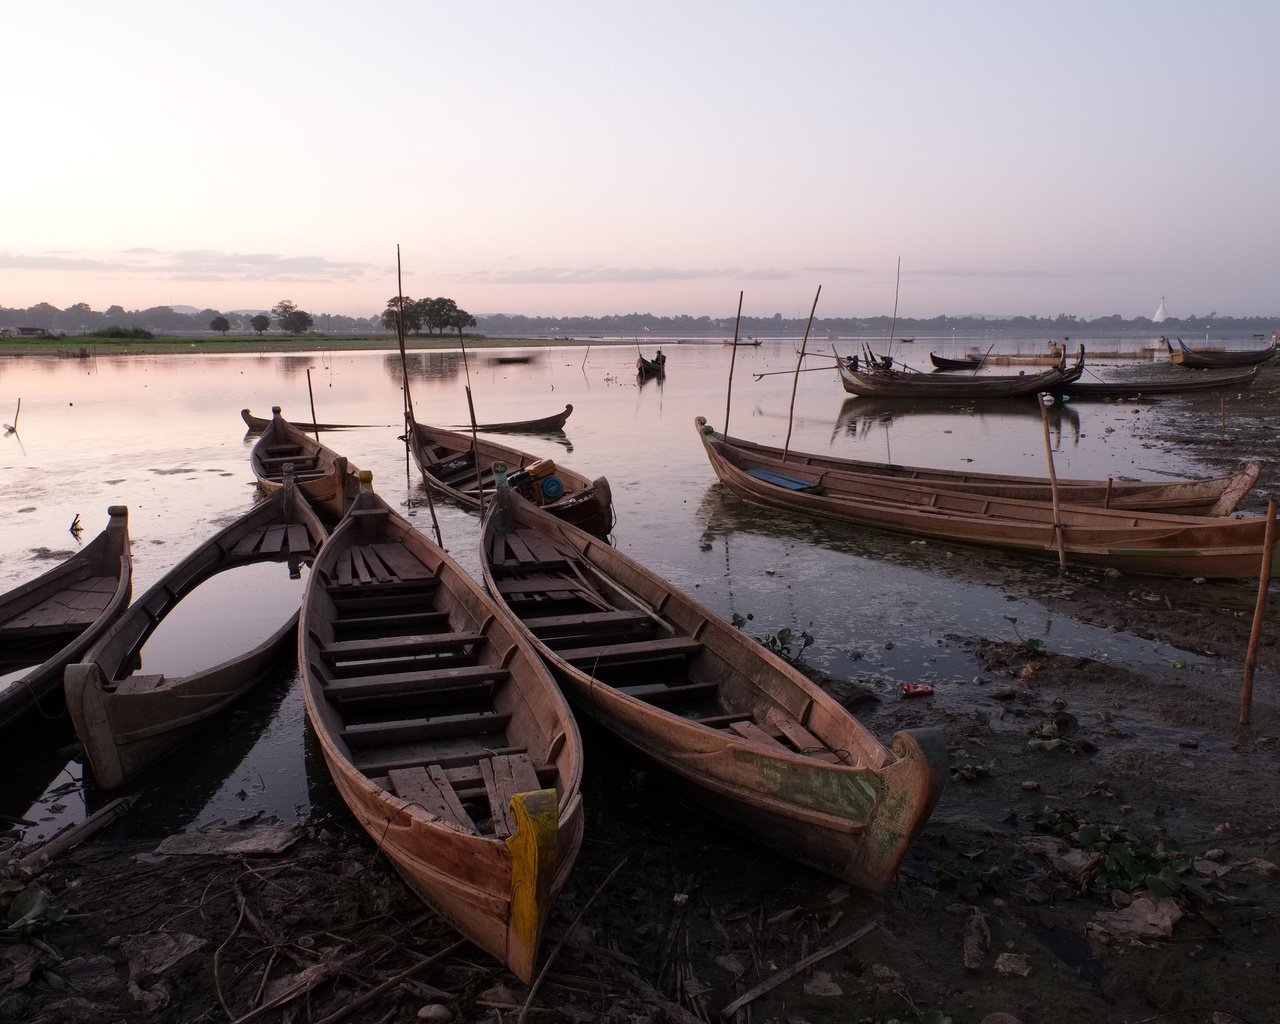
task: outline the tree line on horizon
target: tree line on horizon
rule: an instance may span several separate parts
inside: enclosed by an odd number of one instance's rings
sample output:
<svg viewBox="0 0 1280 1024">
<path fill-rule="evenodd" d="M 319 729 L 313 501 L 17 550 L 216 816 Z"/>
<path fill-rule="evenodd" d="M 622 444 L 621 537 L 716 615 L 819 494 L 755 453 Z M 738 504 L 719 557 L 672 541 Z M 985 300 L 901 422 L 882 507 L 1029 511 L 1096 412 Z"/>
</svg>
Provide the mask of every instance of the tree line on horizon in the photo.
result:
<svg viewBox="0 0 1280 1024">
<path fill-rule="evenodd" d="M 0 307 L 0 328 L 9 333 L 26 328 L 71 335 L 95 333 L 107 329 L 152 331 L 161 334 L 230 334 L 261 335 L 273 328 L 289 334 L 395 334 L 401 301 L 399 296 L 390 299 L 381 314 L 367 317 L 311 313 L 285 298 L 268 311 L 221 311 L 209 308 L 190 314 L 165 305 L 130 311 L 116 304 L 97 312 L 84 302 L 62 309 L 45 302 L 26 308 Z M 744 317 L 735 326 L 735 318 L 639 313 L 599 316 L 550 317 L 513 314 L 473 315 L 459 308 L 455 300 L 441 297 L 415 300 L 404 298 L 405 333 L 476 330 L 481 335 L 496 337 L 528 337 L 588 340 L 594 337 L 706 337 L 729 338 L 736 330 L 742 338 L 802 335 L 809 323 L 804 317 Z M 1156 322 L 1146 316 L 1126 319 L 1117 314 L 1090 319 L 1063 313 L 1052 316 L 939 316 L 931 318 L 851 317 L 820 317 L 813 320 L 812 331 L 820 336 L 869 334 L 902 337 L 918 333 L 938 337 L 954 332 L 969 334 L 995 331 L 1062 336 L 1123 332 L 1253 334 L 1270 332 L 1280 315 L 1237 317 L 1212 312 Z"/>
</svg>

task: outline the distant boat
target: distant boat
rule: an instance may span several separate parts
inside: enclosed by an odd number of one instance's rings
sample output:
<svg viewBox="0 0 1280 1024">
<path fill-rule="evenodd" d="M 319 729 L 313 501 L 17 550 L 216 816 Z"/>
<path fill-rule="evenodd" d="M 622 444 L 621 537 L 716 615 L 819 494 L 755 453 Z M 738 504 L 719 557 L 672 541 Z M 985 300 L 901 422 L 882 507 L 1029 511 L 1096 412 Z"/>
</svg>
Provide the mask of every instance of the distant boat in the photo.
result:
<svg viewBox="0 0 1280 1024">
<path fill-rule="evenodd" d="M 666 356 L 659 348 L 652 360 L 648 359 L 641 354 L 637 358 L 636 364 L 638 373 L 643 376 L 664 376 Z"/>
<path fill-rule="evenodd" d="M 1253 366 L 1263 363 L 1275 356 L 1277 349 L 1277 332 L 1273 330 L 1270 344 L 1262 349 L 1217 351 L 1192 349 L 1178 337 L 1176 346 L 1165 338 L 1170 360 L 1180 366 L 1199 369 L 1208 369 L 1232 367 Z"/>
</svg>

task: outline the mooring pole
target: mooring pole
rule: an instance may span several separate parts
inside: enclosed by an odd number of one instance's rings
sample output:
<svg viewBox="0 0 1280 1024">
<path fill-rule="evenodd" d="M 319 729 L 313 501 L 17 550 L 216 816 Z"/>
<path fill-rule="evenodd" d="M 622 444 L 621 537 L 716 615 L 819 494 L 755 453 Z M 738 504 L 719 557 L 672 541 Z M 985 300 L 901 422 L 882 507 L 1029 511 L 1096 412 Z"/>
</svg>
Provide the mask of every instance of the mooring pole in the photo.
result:
<svg viewBox="0 0 1280 1024">
<path fill-rule="evenodd" d="M 1276 540 L 1276 499 L 1272 497 L 1268 499 L 1266 528 L 1264 535 L 1262 560 L 1260 568 L 1259 587 L 1245 663 L 1241 694 L 1240 725 L 1249 724 L 1251 705 L 1253 676 L 1270 578 L 1274 547 Z"/>
<path fill-rule="evenodd" d="M 1053 518 L 1053 528 L 1058 551 L 1060 568 L 1065 570 L 1066 562 L 1064 528 L 1061 522 L 1058 486 L 1056 478 L 1047 408 L 1054 400 L 1052 396 L 1046 393 L 1037 396 L 1041 414 L 1051 491 Z"/>
</svg>

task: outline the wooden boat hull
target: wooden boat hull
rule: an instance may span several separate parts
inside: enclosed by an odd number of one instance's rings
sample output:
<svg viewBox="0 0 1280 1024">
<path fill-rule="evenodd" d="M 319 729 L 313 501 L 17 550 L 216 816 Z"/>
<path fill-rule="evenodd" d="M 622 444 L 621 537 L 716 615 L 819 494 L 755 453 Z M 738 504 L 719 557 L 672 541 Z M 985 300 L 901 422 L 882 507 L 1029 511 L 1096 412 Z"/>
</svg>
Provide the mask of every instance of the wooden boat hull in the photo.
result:
<svg viewBox="0 0 1280 1024">
<path fill-rule="evenodd" d="M 291 467 L 297 486 L 325 522 L 333 524 L 340 520 L 359 489 L 357 471 L 347 460 L 282 417 L 278 406 L 272 406 L 273 418 L 251 450 L 250 463 L 260 488 L 269 493 L 282 487 L 287 467 Z"/>
<path fill-rule="evenodd" d="M 547 514 L 506 488 L 490 507 L 483 530 L 481 558 L 487 589 L 536 644 L 575 706 L 674 778 L 714 812 L 779 852 L 872 892 L 888 888 L 912 840 L 927 819 L 944 784 L 947 759 L 940 731 L 899 732 L 888 751 L 842 706 L 795 669 L 714 614 L 608 544 Z"/>
<path fill-rule="evenodd" d="M 1150 511 L 1189 516 L 1229 516 L 1243 498 L 1257 484 L 1262 470 L 1258 462 L 1245 462 L 1236 473 L 1229 476 L 1165 482 L 1152 481 L 1057 479 L 1059 499 L 1072 504 L 1094 505 L 1123 510 Z M 856 476 L 867 475 L 918 484 L 930 488 L 1033 501 L 1052 501 L 1052 488 L 1048 478 L 959 471 L 874 462 L 787 450 L 784 455 L 788 466 L 799 466 L 816 472 L 829 471 Z M 783 449 L 713 432 L 709 436 L 739 451 L 766 460 L 783 461 Z M 701 433 L 708 429 L 704 417 L 697 417 L 694 424 Z"/>
<path fill-rule="evenodd" d="M 636 363 L 637 372 L 643 376 L 650 377 L 665 375 L 666 356 L 659 351 L 652 360 L 639 354 Z"/>
<path fill-rule="evenodd" d="M 480 509 L 482 500 L 488 500 L 496 481 L 495 465 L 501 463 L 514 484 L 523 487 L 551 513 L 598 536 L 606 537 L 613 526 L 613 506 L 610 486 L 604 477 L 591 480 L 567 467 L 490 440 L 423 424 L 406 416 L 407 428 L 405 438 L 426 486 L 469 509 Z"/>
<path fill-rule="evenodd" d="M 930 351 L 930 360 L 935 369 L 942 370 L 975 370 L 981 367 L 984 360 L 982 356 L 951 357 L 942 356 Z"/>
<path fill-rule="evenodd" d="M 298 609 L 283 609 L 275 630 L 249 651 L 188 675 L 147 674 L 139 670 L 139 653 L 152 632 L 183 598 L 216 574 L 244 563 L 262 561 L 308 562 L 327 536 L 324 527 L 307 502 L 290 485 L 274 492 L 179 562 L 130 606 L 120 619 L 87 651 L 81 661 L 67 666 L 64 679 L 67 708 L 99 789 L 116 789 L 180 744 L 264 678 L 268 669 L 292 653 Z"/>
<path fill-rule="evenodd" d="M 371 425 L 367 424 L 354 424 L 293 422 L 292 425 L 296 428 L 303 431 L 354 429 Z M 271 424 L 271 419 L 253 415 L 249 409 L 241 409 L 241 415 L 249 433 L 261 433 Z"/>
<path fill-rule="evenodd" d="M 517 421 L 479 424 L 474 428 L 478 431 L 497 433 L 551 433 L 562 431 L 573 410 L 572 404 L 567 404 L 562 412 L 541 418 Z M 450 429 L 471 430 L 470 424 L 456 426 Z"/>
<path fill-rule="evenodd" d="M 868 370 L 853 369 L 847 360 L 837 360 L 837 367 L 842 385 L 847 392 L 859 396 L 920 399 L 926 398 L 971 399 L 1020 397 L 1055 391 L 1080 378 L 1084 367 L 1084 355 L 1082 349 L 1075 364 L 1069 367 L 1063 363 L 1042 373 L 1031 374 L 958 377 L 941 374 L 876 369 Z"/>
<path fill-rule="evenodd" d="M 581 740 L 571 711 L 539 657 L 468 574 L 371 491 L 364 491 L 327 543 L 308 580 L 299 629 L 299 656 L 307 713 L 336 786 L 353 814 L 413 889 L 460 932 L 527 982 L 532 978 L 547 917 L 572 868 L 583 836 Z"/>
<path fill-rule="evenodd" d="M 1043 557 L 1059 557 L 1059 532 L 1068 564 L 1087 564 L 1138 573 L 1202 577 L 1251 577 L 1259 575 L 1264 561 L 1265 518 L 1192 517 L 1061 504 L 1056 513 L 1051 502 L 1008 499 L 869 478 L 844 479 L 839 475 L 761 459 L 726 445 L 699 417 L 694 421 L 705 451 L 718 478 L 739 496 L 768 506 L 895 533 Z M 1275 549 L 1266 555 L 1275 564 Z"/>
<path fill-rule="evenodd" d="M 0 689 L 0 731 L 8 728 L 38 706 L 47 715 L 63 713 L 61 690 L 64 667 L 80 658 L 126 609 L 132 592 L 132 563 L 126 506 L 110 506 L 107 527 L 81 550 L 52 569 L 0 596 L 0 674 L 31 665 L 29 670 Z M 56 693 L 56 707 L 42 707 L 43 698 Z"/>
<path fill-rule="evenodd" d="M 1208 369 L 1259 365 L 1274 357 L 1277 351 L 1277 339 L 1274 331 L 1272 341 L 1266 348 L 1258 350 L 1233 350 L 1218 352 L 1198 351 L 1189 347 L 1179 338 L 1176 345 L 1166 339 L 1170 359 L 1174 364 L 1189 368 Z"/>
<path fill-rule="evenodd" d="M 1093 381 L 1080 380 L 1059 388 L 1060 392 L 1074 399 L 1137 397 L 1239 388 L 1251 385 L 1259 374 L 1259 367 L 1255 365 L 1242 370 L 1219 372 L 1208 370 L 1192 374 L 1180 374 L 1176 377 L 1148 377 L 1144 379 Z"/>
</svg>

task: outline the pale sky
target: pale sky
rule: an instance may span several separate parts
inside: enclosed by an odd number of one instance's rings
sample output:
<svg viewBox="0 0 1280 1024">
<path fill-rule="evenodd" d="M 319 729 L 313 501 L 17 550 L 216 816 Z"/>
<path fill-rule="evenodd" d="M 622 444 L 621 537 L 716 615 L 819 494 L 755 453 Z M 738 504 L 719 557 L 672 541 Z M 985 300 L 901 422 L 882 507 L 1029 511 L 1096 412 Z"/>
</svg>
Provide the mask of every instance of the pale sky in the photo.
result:
<svg viewBox="0 0 1280 1024">
<path fill-rule="evenodd" d="M 472 314 L 733 316 L 741 290 L 746 315 L 806 316 L 820 285 L 819 317 L 891 314 L 900 258 L 899 317 L 947 314 L 1151 316 L 1163 295 L 1171 316 L 1277 314 L 1280 4 L 1272 0 L 1049 2 L 712 2 L 689 0 L 440 3 L 427 0 L 233 0 L 218 3 L 52 0 L 6 5 L 0 173 L 0 307 L 188 305 L 221 309 L 267 308 L 286 297 L 312 313 L 377 314 L 396 291 L 396 245 L 401 246 L 405 295 L 451 297 Z"/>
</svg>

